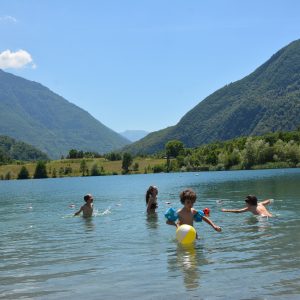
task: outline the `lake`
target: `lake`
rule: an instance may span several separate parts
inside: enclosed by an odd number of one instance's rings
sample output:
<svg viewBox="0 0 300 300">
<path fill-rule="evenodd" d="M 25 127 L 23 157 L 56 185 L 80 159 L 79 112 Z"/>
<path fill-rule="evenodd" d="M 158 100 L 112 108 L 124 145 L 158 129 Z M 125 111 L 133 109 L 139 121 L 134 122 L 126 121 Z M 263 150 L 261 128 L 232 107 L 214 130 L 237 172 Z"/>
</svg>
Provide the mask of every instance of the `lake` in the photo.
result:
<svg viewBox="0 0 300 300">
<path fill-rule="evenodd" d="M 277 170 L 156 174 L 31 180 L 0 181 L 0 222 L 1 230 L 0 253 L 0 299 L 117 299 L 121 297 L 127 299 L 299 299 L 300 295 L 300 169 L 283 169 Z M 179 193 L 186 188 L 193 188 L 197 194 L 196 209 L 210 208 L 212 221 L 223 228 L 222 233 L 215 232 L 206 222 L 194 224 L 200 237 L 195 244 L 185 247 L 178 244 L 175 238 L 175 227 L 165 224 L 164 212 L 169 207 L 180 208 Z M 244 197 L 249 194 L 255 194 L 260 200 L 271 198 L 275 200 L 268 208 L 275 217 L 267 219 L 253 216 L 249 213 L 240 214 L 222 213 L 221 208 L 240 208 L 244 206 Z M 158 186 L 158 213 L 149 217 L 145 213 L 145 192 L 151 184 Z M 95 216 L 91 218 L 73 217 L 74 212 L 83 204 L 83 195 L 91 192 L 94 196 Z"/>
</svg>

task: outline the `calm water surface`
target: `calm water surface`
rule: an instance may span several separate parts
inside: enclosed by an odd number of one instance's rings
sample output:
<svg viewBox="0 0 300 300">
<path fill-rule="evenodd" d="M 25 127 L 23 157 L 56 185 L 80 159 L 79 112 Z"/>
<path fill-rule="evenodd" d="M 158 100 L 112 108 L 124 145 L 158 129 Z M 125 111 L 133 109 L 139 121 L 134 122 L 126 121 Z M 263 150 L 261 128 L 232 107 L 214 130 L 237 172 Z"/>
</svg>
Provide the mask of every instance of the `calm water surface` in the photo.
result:
<svg viewBox="0 0 300 300">
<path fill-rule="evenodd" d="M 0 223 L 1 229 L 0 252 L 0 299 L 119 299 L 216 299 L 300 299 L 300 200 L 300 169 L 278 170 L 160 174 L 16 181 L 0 181 Z M 184 248 L 176 243 L 174 227 L 166 225 L 163 213 L 170 205 L 164 203 L 169 201 L 174 208 L 180 208 L 179 192 L 188 187 L 194 188 L 198 196 L 195 208 L 210 207 L 212 220 L 223 228 L 223 233 L 218 233 L 205 223 L 197 223 L 196 227 L 200 238 L 195 245 Z M 238 208 L 243 206 L 243 199 L 248 193 L 256 194 L 259 199 L 274 198 L 275 202 L 268 208 L 276 216 L 271 219 L 261 219 L 247 214 L 227 214 L 220 212 L 221 207 Z M 159 206 L 157 215 L 149 217 L 145 214 L 145 191 L 151 183 L 159 187 Z M 89 219 L 71 216 L 83 203 L 82 196 L 89 192 L 94 194 L 96 215 Z"/>
</svg>

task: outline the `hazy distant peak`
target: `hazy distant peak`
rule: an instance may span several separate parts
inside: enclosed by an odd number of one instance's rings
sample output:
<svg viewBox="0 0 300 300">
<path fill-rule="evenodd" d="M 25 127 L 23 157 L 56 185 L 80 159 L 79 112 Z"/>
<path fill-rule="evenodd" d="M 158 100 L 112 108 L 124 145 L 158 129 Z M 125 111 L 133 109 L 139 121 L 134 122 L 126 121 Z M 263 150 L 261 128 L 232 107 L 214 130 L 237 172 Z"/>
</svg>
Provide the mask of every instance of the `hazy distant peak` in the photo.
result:
<svg viewBox="0 0 300 300">
<path fill-rule="evenodd" d="M 119 134 L 131 141 L 133 142 L 137 141 L 141 139 L 147 135 L 149 134 L 149 132 L 142 130 L 125 130 L 124 132 L 120 132 Z"/>
</svg>

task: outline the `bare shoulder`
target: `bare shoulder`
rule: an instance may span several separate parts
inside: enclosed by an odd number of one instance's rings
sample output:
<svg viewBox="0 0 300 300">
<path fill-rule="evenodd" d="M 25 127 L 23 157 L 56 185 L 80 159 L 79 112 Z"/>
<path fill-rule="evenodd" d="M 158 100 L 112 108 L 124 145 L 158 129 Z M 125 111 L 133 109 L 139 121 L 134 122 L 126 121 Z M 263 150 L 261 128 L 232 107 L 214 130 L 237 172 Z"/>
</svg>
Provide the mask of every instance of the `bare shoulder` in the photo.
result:
<svg viewBox="0 0 300 300">
<path fill-rule="evenodd" d="M 182 214 L 182 208 L 181 208 L 177 210 L 177 214 L 180 214 L 178 215 Z"/>
</svg>

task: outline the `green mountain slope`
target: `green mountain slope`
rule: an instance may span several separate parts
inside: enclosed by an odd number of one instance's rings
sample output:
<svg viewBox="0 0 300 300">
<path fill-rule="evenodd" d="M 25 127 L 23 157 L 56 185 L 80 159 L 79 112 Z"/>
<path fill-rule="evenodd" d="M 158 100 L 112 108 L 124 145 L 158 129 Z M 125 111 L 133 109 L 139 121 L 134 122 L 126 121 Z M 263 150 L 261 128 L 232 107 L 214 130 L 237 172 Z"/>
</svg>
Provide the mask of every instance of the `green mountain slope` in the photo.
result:
<svg viewBox="0 0 300 300">
<path fill-rule="evenodd" d="M 37 149 L 30 145 L 23 142 L 17 141 L 16 140 L 6 136 L 0 136 L 0 163 L 6 163 L 11 161 L 12 160 L 32 161 L 39 160 L 47 160 L 48 158 L 46 154 Z"/>
<path fill-rule="evenodd" d="M 119 134 L 108 128 L 94 118 L 87 112 L 54 93 L 47 88 L 38 83 L 30 81 L 0 70 L 0 134 L 10 136 L 33 145 L 53 158 L 57 158 L 65 154 L 72 148 L 103 153 L 111 151 L 122 147 L 130 142 Z"/>
<path fill-rule="evenodd" d="M 177 125 L 172 127 L 167 133 L 163 134 L 159 131 L 152 134 L 137 142 L 125 147 L 125 150 L 135 153 L 153 153 L 153 150 L 162 150 L 166 142 L 170 140 L 177 139 L 181 140 L 187 147 L 193 147 L 215 141 L 221 141 L 247 135 L 258 135 L 277 130 L 292 130 L 297 128 L 300 124 L 300 39 L 293 42 L 276 53 L 265 63 L 252 73 L 241 80 L 232 83 L 218 90 L 206 98 L 184 116 Z"/>
</svg>

